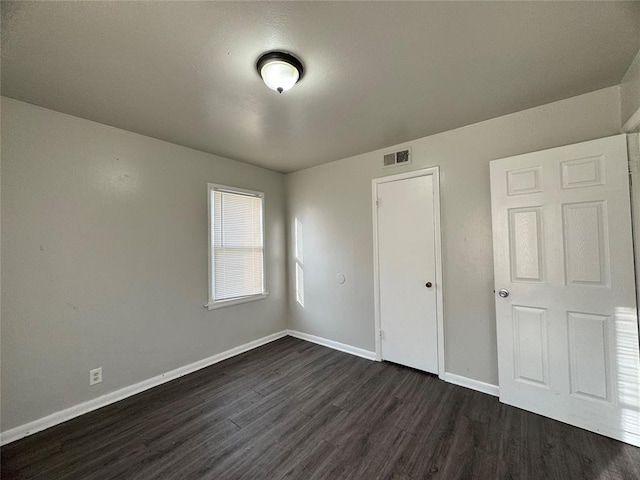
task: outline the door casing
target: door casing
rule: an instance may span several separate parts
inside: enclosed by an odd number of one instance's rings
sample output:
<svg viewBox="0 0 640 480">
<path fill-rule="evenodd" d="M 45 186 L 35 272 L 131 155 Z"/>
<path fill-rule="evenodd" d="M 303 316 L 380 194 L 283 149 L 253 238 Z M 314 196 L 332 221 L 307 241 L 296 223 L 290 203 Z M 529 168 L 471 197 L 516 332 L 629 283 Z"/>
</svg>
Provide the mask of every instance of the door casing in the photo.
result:
<svg viewBox="0 0 640 480">
<path fill-rule="evenodd" d="M 372 179 L 372 201 L 374 257 L 374 288 L 375 334 L 376 361 L 382 361 L 380 302 L 379 250 L 378 241 L 378 210 L 377 205 L 378 185 L 384 183 L 424 176 L 431 175 L 433 179 L 434 232 L 435 258 L 436 319 L 437 325 L 438 371 L 439 378 L 444 379 L 445 370 L 444 331 L 442 255 L 440 217 L 440 197 L 439 166 L 427 168 L 399 174 Z"/>
</svg>

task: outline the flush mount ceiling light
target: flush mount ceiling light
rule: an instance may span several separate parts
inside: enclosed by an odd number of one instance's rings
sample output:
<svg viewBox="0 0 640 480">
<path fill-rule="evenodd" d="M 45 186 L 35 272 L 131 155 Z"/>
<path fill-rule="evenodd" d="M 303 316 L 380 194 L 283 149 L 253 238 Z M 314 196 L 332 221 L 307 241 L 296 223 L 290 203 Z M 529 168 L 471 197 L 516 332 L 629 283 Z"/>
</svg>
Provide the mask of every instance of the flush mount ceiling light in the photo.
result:
<svg viewBox="0 0 640 480">
<path fill-rule="evenodd" d="M 290 89 L 302 78 L 304 71 L 301 61 L 289 53 L 278 51 L 264 53 L 257 61 L 257 70 L 266 85 L 270 88 L 281 93 Z"/>
</svg>

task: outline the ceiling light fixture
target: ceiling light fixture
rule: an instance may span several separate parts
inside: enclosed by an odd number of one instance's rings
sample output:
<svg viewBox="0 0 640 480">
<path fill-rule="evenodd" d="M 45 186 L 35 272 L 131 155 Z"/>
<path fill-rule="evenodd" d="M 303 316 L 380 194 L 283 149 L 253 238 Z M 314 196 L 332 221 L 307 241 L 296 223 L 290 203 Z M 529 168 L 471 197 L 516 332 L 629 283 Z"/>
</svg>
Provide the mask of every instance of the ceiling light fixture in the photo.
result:
<svg viewBox="0 0 640 480">
<path fill-rule="evenodd" d="M 278 51 L 274 51 L 263 54 L 258 60 L 256 66 L 258 72 L 267 86 L 272 89 L 281 93 L 290 89 L 302 78 L 304 71 L 301 61 L 289 53 Z"/>
</svg>

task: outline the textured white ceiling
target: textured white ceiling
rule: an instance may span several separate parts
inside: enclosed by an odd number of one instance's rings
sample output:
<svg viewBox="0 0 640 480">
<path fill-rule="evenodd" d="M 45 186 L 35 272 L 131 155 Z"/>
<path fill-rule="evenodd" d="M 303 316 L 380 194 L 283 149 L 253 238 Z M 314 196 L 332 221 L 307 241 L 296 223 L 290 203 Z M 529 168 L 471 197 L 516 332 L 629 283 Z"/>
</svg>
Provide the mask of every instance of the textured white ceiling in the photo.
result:
<svg viewBox="0 0 640 480">
<path fill-rule="evenodd" d="M 212 153 L 287 172 L 388 146 L 549 102 L 618 84 L 640 46 L 640 2 L 333 2 L 2 2 L 1 94 L 41 106 Z M 298 55 L 307 67 L 303 81 L 282 96 L 264 86 L 254 68 L 259 54 L 272 49 L 285 49 Z"/>
</svg>

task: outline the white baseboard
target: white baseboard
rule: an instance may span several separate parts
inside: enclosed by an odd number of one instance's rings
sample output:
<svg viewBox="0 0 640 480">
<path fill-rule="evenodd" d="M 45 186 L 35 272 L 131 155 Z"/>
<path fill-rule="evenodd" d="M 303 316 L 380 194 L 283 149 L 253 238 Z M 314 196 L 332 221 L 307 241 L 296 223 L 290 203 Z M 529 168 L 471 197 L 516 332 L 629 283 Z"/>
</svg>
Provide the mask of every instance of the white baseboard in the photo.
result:
<svg viewBox="0 0 640 480">
<path fill-rule="evenodd" d="M 445 372 L 441 379 L 449 383 L 461 386 L 484 393 L 495 396 L 499 396 L 499 386 L 483 382 L 459 375 L 447 372 Z"/>
<path fill-rule="evenodd" d="M 287 331 L 281 331 L 239 346 L 218 354 L 140 382 L 115 391 L 36 420 L 0 433 L 0 445 L 4 445 L 90 412 L 167 382 L 209 366 L 263 345 L 281 338 L 287 336 Z"/>
<path fill-rule="evenodd" d="M 375 352 L 363 349 L 310 334 L 293 330 L 287 330 L 288 335 L 294 337 L 324 346 L 361 357 L 370 360 L 377 360 Z M 446 382 L 461 386 L 484 393 L 495 396 L 499 396 L 499 387 L 494 385 L 451 373 L 445 372 L 441 379 Z"/>
<path fill-rule="evenodd" d="M 215 355 L 118 390 L 28 423 L 0 433 L 0 445 L 4 445 L 59 424 L 129 397 L 136 394 L 248 351 L 288 335 L 297 338 L 370 360 L 376 360 L 376 353 L 368 350 L 294 330 L 287 330 L 275 333 Z M 447 382 L 465 387 L 495 396 L 499 396 L 499 387 L 494 385 L 447 372 L 440 378 Z"/>
<path fill-rule="evenodd" d="M 347 353 L 370 360 L 376 360 L 376 353 L 372 351 L 367 350 L 317 336 L 293 330 L 287 330 L 287 335 L 304 340 Z"/>
</svg>

